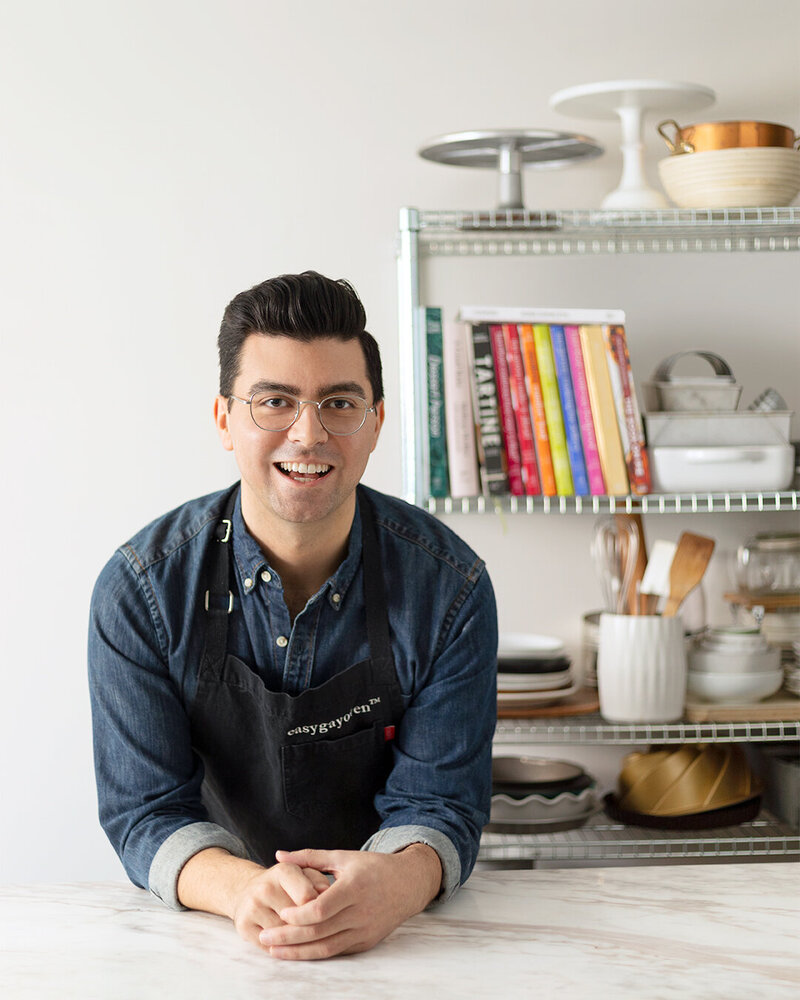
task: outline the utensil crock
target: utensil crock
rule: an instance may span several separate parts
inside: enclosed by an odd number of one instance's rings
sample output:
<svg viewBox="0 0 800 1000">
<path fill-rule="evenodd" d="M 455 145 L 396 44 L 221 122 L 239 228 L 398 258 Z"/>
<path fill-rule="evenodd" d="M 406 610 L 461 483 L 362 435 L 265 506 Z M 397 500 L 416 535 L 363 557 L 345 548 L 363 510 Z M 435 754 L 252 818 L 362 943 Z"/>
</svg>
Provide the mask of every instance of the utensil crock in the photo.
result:
<svg viewBox="0 0 800 1000">
<path fill-rule="evenodd" d="M 687 663 L 682 620 L 676 617 L 604 614 L 600 618 L 597 670 L 597 678 L 600 712 L 610 722 L 670 722 L 682 718 L 686 692 Z"/>
</svg>

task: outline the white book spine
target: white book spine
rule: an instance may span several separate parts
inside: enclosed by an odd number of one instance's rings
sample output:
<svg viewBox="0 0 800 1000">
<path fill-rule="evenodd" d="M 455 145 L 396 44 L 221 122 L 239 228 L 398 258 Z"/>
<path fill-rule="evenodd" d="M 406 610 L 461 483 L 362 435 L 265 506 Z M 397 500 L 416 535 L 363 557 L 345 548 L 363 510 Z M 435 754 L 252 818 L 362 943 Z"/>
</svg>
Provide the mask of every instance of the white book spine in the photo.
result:
<svg viewBox="0 0 800 1000">
<path fill-rule="evenodd" d="M 472 390 L 469 359 L 471 354 L 467 345 L 468 328 L 465 324 L 446 320 L 442 325 L 445 419 L 450 485 L 450 492 L 453 497 L 477 496 L 480 492 L 472 401 Z"/>
<path fill-rule="evenodd" d="M 521 323 L 544 324 L 604 324 L 625 325 L 625 310 L 597 308 L 565 308 L 482 306 L 461 306 L 459 310 L 459 319 L 465 322 Z"/>
</svg>

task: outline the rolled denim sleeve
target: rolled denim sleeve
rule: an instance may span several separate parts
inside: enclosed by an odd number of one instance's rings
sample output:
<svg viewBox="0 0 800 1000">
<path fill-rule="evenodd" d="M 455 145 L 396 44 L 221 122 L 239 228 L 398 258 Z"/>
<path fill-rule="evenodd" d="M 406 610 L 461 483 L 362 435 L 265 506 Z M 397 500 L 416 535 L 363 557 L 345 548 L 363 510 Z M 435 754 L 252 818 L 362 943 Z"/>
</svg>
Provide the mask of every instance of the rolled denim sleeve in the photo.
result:
<svg viewBox="0 0 800 1000">
<path fill-rule="evenodd" d="M 230 833 L 210 822 L 201 800 L 202 764 L 192 751 L 189 721 L 175 681 L 168 672 L 167 633 L 145 573 L 118 551 L 101 573 L 93 593 L 90 614 L 88 655 L 94 753 L 100 822 L 132 882 L 164 899 L 169 905 L 178 906 L 175 887 L 180 869 L 194 852 L 217 845 L 238 854 L 244 849 Z"/>
<path fill-rule="evenodd" d="M 418 825 L 382 828 L 363 845 L 362 850 L 385 854 L 398 852 L 415 843 L 423 843 L 435 850 L 442 864 L 442 882 L 440 891 L 432 902 L 443 902 L 451 898 L 461 884 L 461 865 L 459 856 L 452 841 L 439 830 Z"/>
<path fill-rule="evenodd" d="M 438 853 L 443 866 L 443 890 L 439 898 L 447 898 L 468 878 L 477 857 L 482 828 L 488 823 L 491 795 L 491 766 L 492 742 L 497 716 L 496 666 L 497 620 L 494 593 L 486 570 L 482 568 L 476 580 L 466 581 L 436 639 L 436 653 L 404 715 L 394 744 L 394 764 L 384 790 L 375 799 L 382 820 L 379 832 L 364 845 L 367 850 L 395 851 L 416 841 L 426 842 Z M 424 832 L 415 837 L 413 828 Z"/>
</svg>

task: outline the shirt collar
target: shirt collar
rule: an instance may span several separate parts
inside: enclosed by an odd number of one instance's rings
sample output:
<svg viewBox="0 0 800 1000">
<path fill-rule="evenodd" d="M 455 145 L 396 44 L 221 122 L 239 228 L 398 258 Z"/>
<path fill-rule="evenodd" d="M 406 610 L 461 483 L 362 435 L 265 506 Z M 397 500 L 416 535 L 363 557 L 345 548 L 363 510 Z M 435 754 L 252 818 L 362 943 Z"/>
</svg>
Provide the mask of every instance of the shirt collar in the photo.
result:
<svg viewBox="0 0 800 1000">
<path fill-rule="evenodd" d="M 248 530 L 243 519 L 241 507 L 241 488 L 236 497 L 232 518 L 233 540 L 233 553 L 243 595 L 248 595 L 256 590 L 256 585 L 265 571 L 270 575 L 266 586 L 282 587 L 277 573 L 269 564 L 258 543 Z M 361 563 L 362 537 L 362 527 L 359 504 L 357 503 L 345 558 L 325 585 L 328 589 L 329 602 L 334 609 L 339 610 Z"/>
</svg>

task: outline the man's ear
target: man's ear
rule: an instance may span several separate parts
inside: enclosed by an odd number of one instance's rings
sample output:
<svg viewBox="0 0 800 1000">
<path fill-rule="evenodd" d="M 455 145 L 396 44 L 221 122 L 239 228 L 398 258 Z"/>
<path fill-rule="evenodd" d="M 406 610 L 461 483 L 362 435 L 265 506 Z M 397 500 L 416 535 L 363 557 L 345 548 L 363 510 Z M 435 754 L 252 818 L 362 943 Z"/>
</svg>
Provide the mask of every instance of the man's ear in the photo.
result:
<svg viewBox="0 0 800 1000">
<path fill-rule="evenodd" d="M 370 452 L 374 451 L 374 450 L 377 445 L 381 429 L 384 423 L 385 415 L 384 401 L 382 399 L 376 406 L 376 420 L 375 425 L 374 438 Z"/>
<path fill-rule="evenodd" d="M 227 451 L 234 451 L 234 446 L 229 424 L 230 419 L 229 402 L 227 398 L 217 394 L 214 404 L 214 417 L 217 429 L 222 445 Z"/>
</svg>

